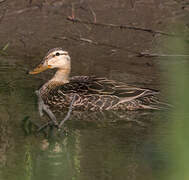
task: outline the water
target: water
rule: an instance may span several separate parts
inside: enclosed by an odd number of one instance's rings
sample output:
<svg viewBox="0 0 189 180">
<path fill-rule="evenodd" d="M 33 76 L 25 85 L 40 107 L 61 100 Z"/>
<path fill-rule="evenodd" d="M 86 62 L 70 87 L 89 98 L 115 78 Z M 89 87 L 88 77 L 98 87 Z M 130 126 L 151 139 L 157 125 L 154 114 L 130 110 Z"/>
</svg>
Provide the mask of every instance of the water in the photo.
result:
<svg viewBox="0 0 189 180">
<path fill-rule="evenodd" d="M 58 133 L 53 129 L 48 128 L 45 132 L 35 133 L 35 129 L 31 122 L 42 124 L 38 114 L 36 98 L 34 92 L 43 82 L 46 75 L 32 76 L 26 74 L 27 67 L 17 63 L 24 62 L 9 58 L 1 57 L 0 65 L 1 79 L 1 85 L 0 126 L 0 179 L 3 180 L 23 180 L 27 179 L 32 180 L 45 179 L 47 180 L 58 179 L 88 179 L 92 180 L 101 179 L 134 179 L 146 179 L 150 180 L 161 175 L 162 172 L 166 172 L 167 165 L 166 159 L 168 155 L 166 148 L 160 141 L 168 135 L 167 127 L 169 123 L 161 112 L 147 112 L 143 111 L 135 112 L 115 113 L 109 112 L 104 115 L 96 113 L 94 122 L 92 113 L 89 118 L 79 120 L 73 117 L 66 123 L 67 134 L 62 132 Z M 43 117 L 43 122 L 47 119 Z M 124 115 L 121 119 L 119 117 Z"/>
<path fill-rule="evenodd" d="M 15 57 L 0 57 L 0 180 L 39 180 L 43 179 L 50 180 L 102 180 L 152 180 L 168 176 L 170 167 L 169 160 L 170 145 L 166 138 L 175 133 L 169 129 L 171 122 L 163 112 L 150 112 L 142 111 L 136 112 L 114 113 L 110 112 L 103 114 L 88 114 L 80 119 L 72 116 L 65 124 L 65 133 L 58 132 L 54 129 L 47 129 L 43 132 L 36 133 L 34 123 L 39 125 L 44 123 L 48 118 L 40 118 L 37 109 L 37 101 L 34 91 L 40 87 L 54 72 L 50 71 L 34 76 L 29 75 L 25 72 L 30 70 L 38 63 L 48 49 L 61 46 L 70 52 L 72 60 L 72 75 L 95 75 L 105 77 L 138 86 L 159 89 L 163 87 L 170 87 L 174 90 L 178 85 L 174 82 L 160 76 L 167 77 L 167 71 L 173 61 L 163 57 L 162 62 L 167 62 L 159 69 L 159 59 L 136 57 L 134 52 L 143 52 L 147 50 L 151 53 L 170 54 L 176 54 L 175 48 L 170 48 L 171 45 L 163 42 L 168 41 L 168 37 L 141 31 L 113 29 L 68 22 L 66 18 L 72 15 L 72 10 L 75 10 L 75 16 L 80 19 L 94 21 L 95 14 L 98 22 L 122 25 L 126 24 L 168 32 L 175 32 L 178 23 L 183 35 L 188 31 L 188 6 L 186 2 L 170 0 L 150 1 L 145 0 L 135 1 L 131 0 L 107 1 L 55 1 L 21 1 L 5 1 L 0 5 L 1 15 L 0 38 L 1 46 L 9 44 L 7 52 Z M 69 39 L 70 37 L 83 38 L 98 42 L 93 44 L 77 40 Z M 169 94 L 169 90 L 161 92 L 166 98 Z M 188 47 L 186 52 L 180 51 L 177 54 L 188 54 Z M 111 45 L 122 47 L 123 49 L 112 48 Z M 175 60 L 176 64 L 182 62 Z M 101 43 L 110 46 L 99 45 Z"/>
</svg>

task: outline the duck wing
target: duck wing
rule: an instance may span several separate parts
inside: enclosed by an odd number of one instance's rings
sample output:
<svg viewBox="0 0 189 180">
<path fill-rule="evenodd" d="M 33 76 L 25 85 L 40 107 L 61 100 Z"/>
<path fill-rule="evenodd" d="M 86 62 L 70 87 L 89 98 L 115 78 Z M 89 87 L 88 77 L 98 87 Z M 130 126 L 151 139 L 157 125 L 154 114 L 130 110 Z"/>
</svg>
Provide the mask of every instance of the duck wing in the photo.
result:
<svg viewBox="0 0 189 180">
<path fill-rule="evenodd" d="M 133 87 L 128 85 L 124 83 L 113 81 L 115 80 L 110 80 L 106 78 L 100 78 L 93 76 L 75 76 L 70 79 L 70 82 L 60 87 L 59 88 L 66 93 L 76 93 L 86 95 L 94 94 L 99 95 L 106 95 L 115 96 L 125 100 L 126 97 L 129 101 L 130 100 L 137 98 L 149 96 L 152 96 L 159 93 L 158 91 L 150 89 Z"/>
<path fill-rule="evenodd" d="M 121 109 L 128 109 L 133 110 L 141 108 L 146 108 L 155 109 L 148 105 L 157 101 L 155 95 L 160 92 L 150 89 L 133 87 L 126 84 L 105 78 L 100 78 L 93 76 L 75 76 L 70 79 L 70 82 L 66 84 L 58 86 L 50 91 L 50 96 L 46 99 L 48 99 L 49 104 L 54 104 L 56 110 L 57 109 L 63 107 L 68 107 L 73 97 L 74 92 L 76 95 L 76 100 L 74 106 L 80 109 L 88 109 L 93 110 L 104 109 L 108 109 L 115 108 L 120 106 Z M 124 108 L 121 104 L 125 104 Z"/>
</svg>

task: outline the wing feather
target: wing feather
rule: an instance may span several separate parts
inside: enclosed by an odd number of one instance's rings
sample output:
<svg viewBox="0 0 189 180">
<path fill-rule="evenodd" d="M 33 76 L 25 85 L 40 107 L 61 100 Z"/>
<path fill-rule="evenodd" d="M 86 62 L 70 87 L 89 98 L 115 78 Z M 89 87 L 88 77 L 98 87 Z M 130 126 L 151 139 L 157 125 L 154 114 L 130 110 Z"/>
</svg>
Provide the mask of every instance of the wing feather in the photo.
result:
<svg viewBox="0 0 189 180">
<path fill-rule="evenodd" d="M 138 88 L 126 85 L 126 84 L 118 82 L 104 78 L 99 78 L 92 76 L 75 76 L 70 79 L 70 83 L 64 84 L 66 85 L 60 86 L 58 88 L 59 90 L 66 94 L 69 93 L 76 93 L 84 95 L 94 94 L 99 95 L 107 95 L 116 96 L 122 99 L 128 98 L 129 99 L 137 98 L 141 97 L 150 96 L 160 93 L 157 91 L 145 88 Z"/>
<path fill-rule="evenodd" d="M 55 102 L 56 106 L 64 107 L 68 107 L 72 99 L 73 94 L 76 93 L 77 96 L 74 105 L 74 107 L 85 109 L 97 110 L 98 109 L 110 109 L 119 105 L 130 102 L 141 102 L 145 105 L 150 103 L 154 96 L 160 92 L 150 89 L 133 87 L 123 83 L 118 82 L 104 78 L 98 78 L 94 76 L 88 77 L 90 76 L 75 76 L 71 78 L 69 83 L 62 85 L 58 86 L 51 90 L 51 99 L 47 99 L 50 101 Z M 60 101 L 61 98 L 61 103 Z"/>
</svg>

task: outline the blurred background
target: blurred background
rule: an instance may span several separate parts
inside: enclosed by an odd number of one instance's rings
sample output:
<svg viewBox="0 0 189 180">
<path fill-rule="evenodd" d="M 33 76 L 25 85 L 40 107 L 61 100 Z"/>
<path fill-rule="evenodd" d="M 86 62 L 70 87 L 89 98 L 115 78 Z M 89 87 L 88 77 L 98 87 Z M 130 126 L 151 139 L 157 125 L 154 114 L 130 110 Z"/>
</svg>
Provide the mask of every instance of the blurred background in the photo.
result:
<svg viewBox="0 0 189 180">
<path fill-rule="evenodd" d="M 185 0 L 116 0 L 112 1 L 102 0 L 19 0 L 15 1 L 9 0 L 0 0 L 0 180 L 36 180 L 44 178 L 48 180 L 56 179 L 77 180 L 116 179 L 121 180 L 188 179 L 189 146 L 188 139 L 188 113 L 189 65 L 188 61 L 189 37 L 189 3 Z M 69 52 L 72 60 L 72 75 L 93 75 L 105 77 L 140 87 L 150 88 L 161 90 L 161 97 L 163 101 L 173 104 L 174 108 L 168 111 L 158 112 L 153 111 L 127 112 L 121 113 L 109 112 L 103 115 L 99 114 L 90 114 L 82 119 L 72 117 L 66 124 L 67 133 L 58 133 L 49 128 L 44 132 L 36 133 L 34 124 L 39 124 L 47 119 L 38 117 L 37 101 L 34 91 L 51 77 L 54 71 L 48 71 L 33 77 L 25 73 L 37 65 L 42 59 L 48 50 L 55 47 L 61 47 Z M 79 20 L 75 22 L 68 20 L 68 18 Z"/>
</svg>

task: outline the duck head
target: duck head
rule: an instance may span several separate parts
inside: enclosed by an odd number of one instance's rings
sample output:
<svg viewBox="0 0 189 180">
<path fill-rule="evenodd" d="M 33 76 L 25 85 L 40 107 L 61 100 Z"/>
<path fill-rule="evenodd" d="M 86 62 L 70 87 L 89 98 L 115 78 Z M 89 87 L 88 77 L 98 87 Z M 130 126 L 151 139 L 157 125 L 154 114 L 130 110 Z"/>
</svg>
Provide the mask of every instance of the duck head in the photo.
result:
<svg viewBox="0 0 189 180">
<path fill-rule="evenodd" d="M 70 71 L 71 65 L 70 60 L 71 62 L 71 59 L 67 51 L 65 51 L 61 48 L 54 48 L 49 51 L 43 59 L 41 63 L 33 70 L 28 73 L 31 74 L 37 74 L 48 69 L 51 69 L 56 68 L 62 70 L 66 70 Z"/>
</svg>

